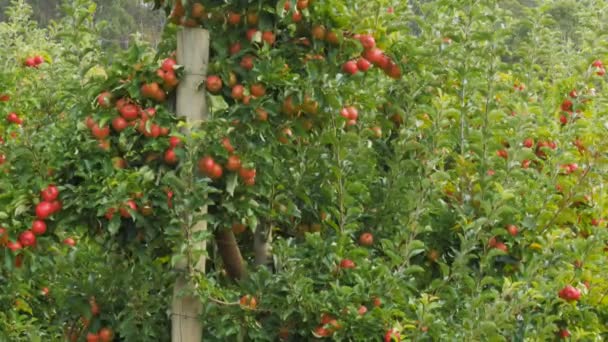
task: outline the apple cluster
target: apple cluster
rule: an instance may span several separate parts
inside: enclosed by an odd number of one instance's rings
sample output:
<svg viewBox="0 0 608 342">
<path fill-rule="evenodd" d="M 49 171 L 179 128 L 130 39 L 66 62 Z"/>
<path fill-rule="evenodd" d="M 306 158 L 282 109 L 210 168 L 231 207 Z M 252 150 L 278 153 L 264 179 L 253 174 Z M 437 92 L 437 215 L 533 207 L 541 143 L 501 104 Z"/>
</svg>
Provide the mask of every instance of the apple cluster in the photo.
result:
<svg viewBox="0 0 608 342">
<path fill-rule="evenodd" d="M 44 59 L 42 56 L 38 55 L 35 55 L 37 56 L 27 57 L 23 63 L 24 66 L 32 68 L 36 68 L 40 65 L 44 63 Z"/>
<path fill-rule="evenodd" d="M 372 64 L 377 67 L 383 70 L 385 74 L 394 79 L 400 79 L 402 74 L 400 67 L 388 56 L 380 49 L 376 47 L 376 43 L 374 37 L 368 34 L 362 34 L 358 35 L 354 35 L 354 38 L 359 40 L 364 50 L 362 53 L 360 58 L 356 60 L 350 60 L 343 64 L 342 70 L 349 75 L 355 75 L 358 71 L 365 72 L 369 70 Z"/>
<path fill-rule="evenodd" d="M 235 149 L 228 137 L 221 140 L 222 147 L 230 154 L 225 163 L 224 167 L 211 156 L 205 156 L 198 161 L 198 168 L 200 173 L 205 175 L 213 180 L 217 180 L 221 179 L 224 173 L 224 168 L 228 171 L 237 173 L 245 185 L 250 186 L 255 185 L 256 169 L 244 167 L 240 157 L 235 154 Z"/>
</svg>

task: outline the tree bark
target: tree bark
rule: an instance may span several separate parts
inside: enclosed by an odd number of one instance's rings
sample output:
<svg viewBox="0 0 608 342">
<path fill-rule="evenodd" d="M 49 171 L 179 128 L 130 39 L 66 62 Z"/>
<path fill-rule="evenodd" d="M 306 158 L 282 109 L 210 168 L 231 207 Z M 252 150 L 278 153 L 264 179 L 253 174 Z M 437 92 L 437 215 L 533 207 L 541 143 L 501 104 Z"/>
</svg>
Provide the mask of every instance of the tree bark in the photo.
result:
<svg viewBox="0 0 608 342">
<path fill-rule="evenodd" d="M 225 270 L 230 278 L 237 281 L 241 279 L 245 276 L 245 267 L 239 247 L 233 232 L 229 229 L 218 229 L 215 233 L 215 238 L 219 253 L 222 258 Z"/>
</svg>

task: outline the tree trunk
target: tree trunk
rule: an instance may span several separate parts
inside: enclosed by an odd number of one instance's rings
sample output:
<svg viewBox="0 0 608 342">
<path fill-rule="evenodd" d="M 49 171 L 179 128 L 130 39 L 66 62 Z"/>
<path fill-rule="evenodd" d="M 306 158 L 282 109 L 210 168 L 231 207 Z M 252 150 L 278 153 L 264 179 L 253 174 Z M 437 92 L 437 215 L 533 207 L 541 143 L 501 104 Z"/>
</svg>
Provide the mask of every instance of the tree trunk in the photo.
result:
<svg viewBox="0 0 608 342">
<path fill-rule="evenodd" d="M 199 86 L 206 78 L 209 54 L 209 32 L 199 28 L 183 28 L 178 33 L 177 63 L 185 67 L 183 78 L 180 82 L 177 92 L 176 111 L 181 115 L 185 115 L 190 122 L 204 120 L 207 116 L 207 108 L 205 92 L 199 90 Z M 172 319 L 172 342 L 202 342 L 203 326 L 199 316 L 202 312 L 202 304 L 199 298 L 194 295 L 195 284 L 191 283 L 188 273 L 192 270 L 190 266 L 194 263 L 194 271 L 204 273 L 205 258 L 201 257 L 198 261 L 189 260 L 175 266 L 182 273 L 175 282 L 171 313 Z M 206 230 L 206 221 L 195 223 L 189 232 L 184 232 L 184 238 L 189 238 L 198 231 Z M 196 243 L 192 248 L 203 251 L 206 247 L 205 241 Z M 201 209 L 206 212 L 206 207 Z"/>
<path fill-rule="evenodd" d="M 229 277 L 235 280 L 239 280 L 243 278 L 245 274 L 245 268 L 240 250 L 233 232 L 229 229 L 218 229 L 215 234 L 215 238 L 218 249 L 223 261 L 224 267 Z"/>
</svg>

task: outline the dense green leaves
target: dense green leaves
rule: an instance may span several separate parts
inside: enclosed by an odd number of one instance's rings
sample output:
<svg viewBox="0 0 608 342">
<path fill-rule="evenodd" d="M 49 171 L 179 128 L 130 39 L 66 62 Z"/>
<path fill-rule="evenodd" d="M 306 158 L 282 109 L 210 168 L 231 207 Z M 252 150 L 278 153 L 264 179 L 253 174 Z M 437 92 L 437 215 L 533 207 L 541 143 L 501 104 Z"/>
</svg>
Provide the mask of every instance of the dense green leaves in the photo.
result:
<svg viewBox="0 0 608 342">
<path fill-rule="evenodd" d="M 119 340 L 169 340 L 168 308 L 176 266 L 207 256 L 205 275 L 186 269 L 198 286 L 195 293 L 203 303 L 204 340 L 307 340 L 326 335 L 328 340 L 380 340 L 392 328 L 406 340 L 553 340 L 566 330 L 577 340 L 604 340 L 607 336 L 608 303 L 606 279 L 606 173 L 605 70 L 593 61 L 606 59 L 604 3 L 562 1 L 532 2 L 462 1 L 309 1 L 299 22 L 294 14 L 303 1 L 183 1 L 183 15 L 173 7 L 176 1 L 163 1 L 170 22 L 157 52 L 137 39 L 125 52 L 105 54 L 99 50 L 90 1 L 75 1 L 64 19 L 50 29 L 38 29 L 27 18 L 27 7 L 14 4 L 0 30 L 2 94 L 10 94 L 9 102 L 0 102 L 1 118 L 14 110 L 24 117 L 24 125 L 0 123 L 1 152 L 7 159 L 0 167 L 0 223 L 12 243 L 31 225 L 41 189 L 52 183 L 59 185 L 63 209 L 48 220 L 48 233 L 38 237 L 38 246 L 15 252 L 0 248 L 0 340 L 55 340 L 111 327 Z M 209 28 L 212 40 L 209 73 L 221 77 L 224 88 L 210 96 L 210 116 L 206 122 L 185 124 L 172 109 L 172 90 L 167 87 L 168 102 L 152 100 L 140 86 L 165 80 L 158 73 L 159 64 L 175 49 L 176 24 Z M 403 74 L 392 79 L 379 66 L 348 76 L 341 65 L 360 56 L 363 47 L 352 33 L 370 33 Z M 89 114 L 100 127 L 115 120 L 120 97 L 156 111 L 153 120 L 119 131 L 113 127 L 106 139 L 95 139 L 85 121 Z M 233 230 L 247 272 L 239 282 L 232 281 L 216 232 Z M 180 162 L 174 166 L 161 160 L 170 143 L 168 138 L 146 136 L 154 124 L 167 128 L 184 143 L 175 150 Z M 224 168 L 222 177 L 212 177 L 199 166 L 207 155 Z M 568 302 L 557 295 L 568 284 L 581 291 L 581 300 Z M 35 69 L 22 66 L 27 56 L 41 54 L 46 62 Z M 234 94 L 233 83 L 243 84 L 246 97 L 263 88 L 263 94 L 240 100 Z M 103 91 L 112 92 L 111 108 L 99 104 L 96 97 Z M 228 158 L 239 156 L 241 171 L 227 171 Z M 204 3 L 205 15 L 191 22 L 195 3 Z M 349 124 L 341 110 L 356 107 L 358 118 Z M 203 218 L 209 230 L 195 233 L 191 227 Z M 246 35 L 251 26 L 261 30 L 250 43 Z M 318 36 L 336 33 L 338 44 Z M 76 239 L 75 248 L 61 243 L 68 237 Z M 206 241 L 207 251 L 195 250 L 199 241 Z M 363 240 L 363 233 L 372 233 L 373 241 Z M 254 178 L 241 175 L 255 169 Z"/>
</svg>

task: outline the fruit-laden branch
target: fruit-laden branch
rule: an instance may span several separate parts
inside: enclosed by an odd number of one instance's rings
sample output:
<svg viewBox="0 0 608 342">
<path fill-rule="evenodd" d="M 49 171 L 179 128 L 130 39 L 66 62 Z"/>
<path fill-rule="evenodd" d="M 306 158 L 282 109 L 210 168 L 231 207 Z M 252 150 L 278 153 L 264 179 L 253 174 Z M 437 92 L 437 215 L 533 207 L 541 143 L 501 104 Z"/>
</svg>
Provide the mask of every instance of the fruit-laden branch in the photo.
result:
<svg viewBox="0 0 608 342">
<path fill-rule="evenodd" d="M 225 269 L 230 278 L 234 280 L 241 280 L 245 275 L 245 268 L 241 253 L 233 232 L 229 229 L 218 229 L 215 233 L 215 238 L 218 249 L 223 261 Z"/>
</svg>

